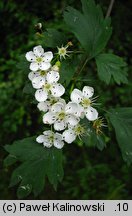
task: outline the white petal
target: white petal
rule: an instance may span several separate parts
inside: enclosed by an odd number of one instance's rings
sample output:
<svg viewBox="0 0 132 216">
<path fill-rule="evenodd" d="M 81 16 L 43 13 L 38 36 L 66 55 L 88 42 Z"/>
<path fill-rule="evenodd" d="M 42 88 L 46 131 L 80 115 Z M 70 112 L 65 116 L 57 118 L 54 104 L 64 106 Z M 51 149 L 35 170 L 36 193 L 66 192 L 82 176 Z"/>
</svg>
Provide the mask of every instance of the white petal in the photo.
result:
<svg viewBox="0 0 132 216">
<path fill-rule="evenodd" d="M 66 101 L 62 98 L 55 98 L 59 100 L 57 101 L 64 104 L 65 107 L 66 105 Z"/>
<path fill-rule="evenodd" d="M 66 123 L 63 121 L 56 121 L 54 124 L 54 129 L 58 131 L 64 130 L 66 127 Z"/>
<path fill-rule="evenodd" d="M 54 104 L 51 109 L 52 112 L 62 112 L 60 111 L 64 110 L 64 104 L 59 102 L 58 102 Z"/>
<path fill-rule="evenodd" d="M 43 54 L 44 54 L 44 50 L 41 45 L 34 47 L 33 50 L 34 54 L 39 57 Z"/>
<path fill-rule="evenodd" d="M 76 103 L 80 103 L 83 97 L 83 95 L 81 91 L 77 89 L 74 89 L 71 94 L 71 100 Z"/>
<path fill-rule="evenodd" d="M 83 89 L 82 93 L 83 91 L 83 96 L 87 98 L 89 98 L 93 96 L 94 92 L 94 91 L 93 87 L 85 86 L 84 85 Z"/>
<path fill-rule="evenodd" d="M 48 131 L 44 131 L 43 134 L 47 137 L 54 136 L 54 133 L 50 130 L 46 130 Z"/>
<path fill-rule="evenodd" d="M 27 52 L 25 56 L 27 60 L 27 61 L 32 62 L 34 62 L 36 58 L 33 52 L 32 51 L 28 51 L 30 52 Z"/>
<path fill-rule="evenodd" d="M 57 83 L 55 84 L 53 84 L 51 91 L 52 95 L 55 97 L 59 97 L 63 95 L 65 91 L 65 89 L 61 84 Z"/>
<path fill-rule="evenodd" d="M 38 89 L 35 93 L 35 97 L 38 102 L 41 102 L 47 100 L 48 95 L 47 92 L 42 89 Z"/>
<path fill-rule="evenodd" d="M 43 135 L 39 135 L 36 139 L 37 142 L 39 143 L 43 143 L 44 141 L 45 136 Z"/>
<path fill-rule="evenodd" d="M 73 102 L 69 102 L 66 106 L 65 109 L 66 113 L 77 115 L 78 115 L 79 109 L 78 104 Z"/>
<path fill-rule="evenodd" d="M 76 139 L 76 136 L 73 130 L 71 129 L 67 129 L 69 130 L 65 130 L 63 133 L 63 137 L 64 141 L 70 144 L 71 143 Z"/>
<path fill-rule="evenodd" d="M 84 109 L 79 103 L 78 105 L 78 110 L 77 115 L 75 114 L 73 114 L 77 116 L 77 117 L 84 118 L 85 114 L 84 113 Z"/>
<path fill-rule="evenodd" d="M 53 54 L 50 50 L 49 52 L 45 52 L 43 56 L 44 57 L 44 61 L 47 62 L 51 62 L 51 61 L 53 58 Z"/>
<path fill-rule="evenodd" d="M 48 71 L 46 78 L 48 83 L 55 83 L 59 80 L 60 76 L 58 72 L 54 71 L 50 71 L 49 73 Z"/>
<path fill-rule="evenodd" d="M 33 78 L 34 78 L 38 76 L 39 76 L 40 73 L 39 72 L 35 72 L 31 71 L 28 75 L 29 80 L 31 80 L 32 82 Z"/>
<path fill-rule="evenodd" d="M 42 87 L 45 83 L 45 77 L 40 76 L 36 76 L 38 77 L 33 78 L 32 82 L 33 88 L 38 89 L 42 88 Z"/>
<path fill-rule="evenodd" d="M 85 111 L 86 118 L 90 121 L 93 121 L 97 119 L 98 117 L 98 113 L 96 109 L 92 107 L 88 107 Z"/>
<path fill-rule="evenodd" d="M 39 68 L 42 70 L 48 70 L 51 66 L 51 64 L 47 62 L 43 62 L 39 64 Z"/>
<path fill-rule="evenodd" d="M 56 139 L 54 142 L 54 146 L 58 149 L 62 149 L 64 145 L 64 142 L 62 141 L 56 141 Z"/>
<path fill-rule="evenodd" d="M 64 144 L 64 142 L 62 140 L 62 135 L 58 133 L 55 133 L 54 138 L 54 146 L 59 149 L 63 148 Z"/>
<path fill-rule="evenodd" d="M 52 148 L 53 143 L 48 141 L 46 141 L 43 143 L 44 147 L 50 148 L 51 146 Z"/>
<path fill-rule="evenodd" d="M 30 70 L 35 71 L 37 71 L 39 68 L 37 63 L 33 62 L 30 64 Z"/>
<path fill-rule="evenodd" d="M 80 119 L 78 118 L 73 115 L 69 114 L 66 119 L 66 122 L 71 125 L 73 126 L 77 125 Z"/>
<path fill-rule="evenodd" d="M 40 111 L 47 112 L 50 108 L 50 102 L 48 101 L 44 101 L 46 102 L 39 102 L 37 106 Z"/>
<path fill-rule="evenodd" d="M 54 113 L 50 112 L 46 113 L 43 117 L 43 123 L 46 124 L 53 124 L 56 120 L 56 115 Z"/>
</svg>

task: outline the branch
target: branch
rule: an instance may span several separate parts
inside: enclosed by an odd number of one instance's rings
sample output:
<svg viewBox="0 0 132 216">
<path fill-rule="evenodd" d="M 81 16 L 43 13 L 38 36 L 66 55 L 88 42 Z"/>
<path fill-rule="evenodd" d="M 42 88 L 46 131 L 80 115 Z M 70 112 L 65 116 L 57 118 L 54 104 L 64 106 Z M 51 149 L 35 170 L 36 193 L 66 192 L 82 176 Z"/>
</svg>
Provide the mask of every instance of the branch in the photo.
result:
<svg viewBox="0 0 132 216">
<path fill-rule="evenodd" d="M 111 0 L 106 14 L 106 18 L 108 18 L 110 16 L 113 6 L 113 5 L 115 1 L 116 0 Z"/>
</svg>

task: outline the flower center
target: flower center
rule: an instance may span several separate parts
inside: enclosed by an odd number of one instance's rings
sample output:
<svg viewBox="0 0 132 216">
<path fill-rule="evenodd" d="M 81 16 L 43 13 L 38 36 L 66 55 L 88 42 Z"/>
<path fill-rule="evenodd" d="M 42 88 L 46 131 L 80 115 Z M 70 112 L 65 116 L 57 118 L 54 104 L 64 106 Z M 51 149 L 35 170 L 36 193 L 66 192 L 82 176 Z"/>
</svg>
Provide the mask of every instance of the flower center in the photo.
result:
<svg viewBox="0 0 132 216">
<path fill-rule="evenodd" d="M 47 91 L 49 91 L 51 87 L 51 84 L 48 83 L 44 85 L 44 89 Z"/>
<path fill-rule="evenodd" d="M 90 106 L 91 102 L 91 100 L 87 98 L 85 98 L 81 101 L 81 105 L 85 108 L 88 108 L 86 107 Z"/>
<path fill-rule="evenodd" d="M 76 126 L 74 130 L 76 135 L 79 136 L 83 135 L 85 132 L 84 126 L 83 128 L 81 125 L 78 125 L 77 128 Z"/>
<path fill-rule="evenodd" d="M 37 57 L 36 60 L 38 63 L 42 62 L 43 58 L 42 60 L 42 57 Z"/>
<path fill-rule="evenodd" d="M 53 98 L 50 99 L 50 104 L 53 105 L 57 102 L 57 99 Z"/>
<path fill-rule="evenodd" d="M 40 70 L 40 75 L 43 76 L 47 75 L 46 74 L 46 71 L 42 70 L 41 72 Z"/>
<path fill-rule="evenodd" d="M 102 127 L 105 126 L 107 126 L 103 123 L 103 119 L 101 117 L 100 119 L 96 119 L 93 123 L 93 128 L 95 129 L 96 133 L 97 134 L 103 133 L 102 132 Z"/>
<path fill-rule="evenodd" d="M 51 137 L 50 135 L 48 139 L 50 143 L 53 143 L 54 141 L 54 135 L 51 135 Z"/>
<path fill-rule="evenodd" d="M 66 56 L 66 48 L 63 47 L 59 49 L 59 54 L 64 56 L 65 54 Z"/>
<path fill-rule="evenodd" d="M 65 112 L 60 112 L 58 115 L 58 119 L 60 120 L 64 120 L 65 116 L 66 116 Z"/>
</svg>

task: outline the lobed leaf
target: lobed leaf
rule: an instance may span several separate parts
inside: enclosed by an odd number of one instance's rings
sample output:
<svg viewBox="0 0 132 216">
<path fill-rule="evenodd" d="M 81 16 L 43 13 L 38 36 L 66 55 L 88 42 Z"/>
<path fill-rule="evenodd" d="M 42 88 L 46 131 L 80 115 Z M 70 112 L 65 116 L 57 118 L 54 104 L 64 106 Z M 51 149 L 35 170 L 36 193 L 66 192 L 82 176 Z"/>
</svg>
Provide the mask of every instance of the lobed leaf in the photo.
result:
<svg viewBox="0 0 132 216">
<path fill-rule="evenodd" d="M 128 82 L 127 77 L 127 71 L 126 73 L 125 68 L 126 64 L 122 58 L 113 54 L 101 54 L 96 57 L 96 61 L 97 67 L 99 78 L 107 84 L 109 84 L 111 80 L 112 76 L 114 80 L 117 84 L 123 83 L 127 83 Z"/>
<path fill-rule="evenodd" d="M 109 18 L 104 19 L 102 11 L 100 7 L 100 6 L 95 4 L 94 0 L 82 0 L 82 9 L 83 13 L 71 7 L 68 7 L 64 14 L 64 19 L 69 28 L 70 31 L 74 34 L 81 44 L 83 48 L 84 48 L 90 58 L 94 57 L 102 51 L 105 47 L 111 35 L 112 31 L 112 29 L 110 25 L 111 23 Z"/>
<path fill-rule="evenodd" d="M 112 124 L 115 130 L 117 140 L 122 153 L 123 159 L 129 164 L 131 164 L 132 162 L 132 107 L 128 108 L 121 108 L 111 109 L 109 113 L 108 112 L 108 117 L 109 117 Z"/>
<path fill-rule="evenodd" d="M 5 165 L 8 166 L 12 164 L 12 163 L 13 162 L 9 161 L 9 157 L 14 156 L 15 160 L 21 162 L 21 163 L 14 171 L 12 175 L 10 185 L 11 187 L 19 183 L 20 183 L 17 192 L 19 198 L 22 198 L 26 196 L 30 193 L 33 192 L 36 197 L 42 190 L 43 190 L 46 176 L 47 176 L 50 182 L 54 187 L 56 190 L 58 182 L 62 180 L 63 176 L 62 157 L 62 150 L 59 150 L 53 147 L 49 149 L 45 148 L 41 145 L 37 143 L 36 144 L 35 137 L 29 137 L 31 138 L 27 138 L 15 142 L 11 145 L 7 145 L 5 146 L 5 150 L 9 153 L 8 157 L 5 160 Z"/>
</svg>

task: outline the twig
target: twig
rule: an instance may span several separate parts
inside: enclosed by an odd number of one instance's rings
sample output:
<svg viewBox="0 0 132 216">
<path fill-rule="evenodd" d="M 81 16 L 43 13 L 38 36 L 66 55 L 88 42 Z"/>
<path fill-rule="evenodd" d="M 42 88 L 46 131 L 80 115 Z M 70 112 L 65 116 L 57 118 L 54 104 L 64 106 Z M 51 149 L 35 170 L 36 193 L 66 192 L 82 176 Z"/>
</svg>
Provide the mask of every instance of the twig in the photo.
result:
<svg viewBox="0 0 132 216">
<path fill-rule="evenodd" d="M 109 4 L 109 6 L 106 14 L 106 18 L 108 18 L 110 16 L 113 6 L 113 5 L 115 1 L 116 0 L 111 0 Z"/>
</svg>

